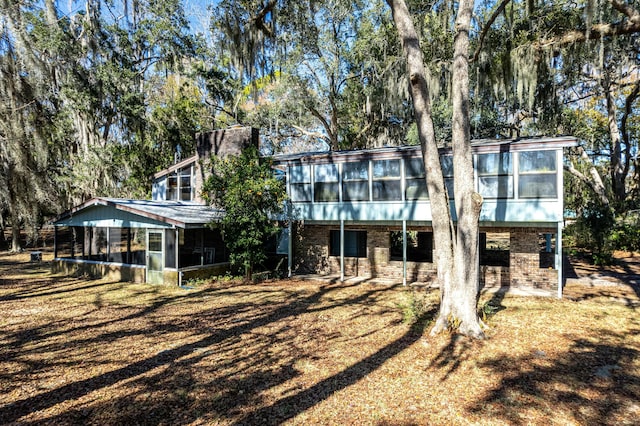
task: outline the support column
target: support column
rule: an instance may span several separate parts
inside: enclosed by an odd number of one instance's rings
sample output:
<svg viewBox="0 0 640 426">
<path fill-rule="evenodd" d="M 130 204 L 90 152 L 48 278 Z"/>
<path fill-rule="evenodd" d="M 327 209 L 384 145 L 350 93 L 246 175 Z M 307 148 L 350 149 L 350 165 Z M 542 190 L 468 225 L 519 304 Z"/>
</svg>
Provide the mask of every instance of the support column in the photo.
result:
<svg viewBox="0 0 640 426">
<path fill-rule="evenodd" d="M 288 227 L 288 231 L 289 235 L 288 236 L 288 277 L 291 278 L 292 276 L 293 254 L 293 222 L 290 218 L 289 220 Z"/>
<path fill-rule="evenodd" d="M 58 257 L 57 252 L 58 254 L 58 247 L 57 249 L 58 243 L 58 227 L 56 226 L 54 226 L 54 259 L 57 259 Z M 71 257 L 73 258 L 73 244 L 72 242 L 71 255 L 72 253 Z"/>
<path fill-rule="evenodd" d="M 403 286 L 407 286 L 407 233 L 406 220 L 402 220 L 402 226 L 403 248 Z"/>
<path fill-rule="evenodd" d="M 562 240 L 562 233 L 563 223 L 559 221 L 557 226 L 556 243 L 556 267 L 558 278 L 558 291 L 557 295 L 558 299 L 562 298 L 564 280 L 563 279 L 564 273 L 563 269 Z"/>
<path fill-rule="evenodd" d="M 340 280 L 342 282 L 344 282 L 344 220 L 341 219 L 340 222 L 340 275 L 341 273 Z"/>
</svg>

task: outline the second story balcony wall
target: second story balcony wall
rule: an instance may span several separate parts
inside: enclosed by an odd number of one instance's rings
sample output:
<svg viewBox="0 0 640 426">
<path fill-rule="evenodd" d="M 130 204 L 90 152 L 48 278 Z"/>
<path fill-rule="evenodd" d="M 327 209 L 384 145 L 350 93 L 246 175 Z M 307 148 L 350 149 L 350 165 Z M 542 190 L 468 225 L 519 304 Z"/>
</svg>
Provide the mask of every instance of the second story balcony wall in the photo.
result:
<svg viewBox="0 0 640 426">
<path fill-rule="evenodd" d="M 286 172 L 288 192 L 292 203 L 295 219 L 313 221 L 401 221 L 430 222 L 432 217 L 423 164 L 419 147 L 399 147 L 357 151 L 275 156 L 275 163 Z M 563 178 L 562 174 L 563 148 L 576 145 L 575 138 L 564 137 L 513 141 L 479 141 L 473 143 L 476 190 L 483 196 L 484 201 L 480 219 L 481 223 L 540 225 L 560 222 L 563 218 Z M 453 201 L 453 171 L 451 151 L 441 150 L 441 160 L 445 184 Z M 455 221 L 455 213 L 452 202 L 452 212 Z"/>
</svg>

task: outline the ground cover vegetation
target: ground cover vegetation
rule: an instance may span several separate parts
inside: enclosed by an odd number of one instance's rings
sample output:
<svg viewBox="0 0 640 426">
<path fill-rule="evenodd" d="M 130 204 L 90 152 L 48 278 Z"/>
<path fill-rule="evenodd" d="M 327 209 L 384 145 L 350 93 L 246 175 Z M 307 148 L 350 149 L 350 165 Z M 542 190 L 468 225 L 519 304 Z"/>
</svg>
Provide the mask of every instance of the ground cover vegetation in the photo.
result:
<svg viewBox="0 0 640 426">
<path fill-rule="evenodd" d="M 473 194 L 468 146 L 470 137 L 515 137 L 536 135 L 575 134 L 582 141 L 567 163 L 568 208 L 579 218 L 569 235 L 595 252 L 595 262 L 608 263 L 615 248 L 632 248 L 636 238 L 639 195 L 637 99 L 640 94 L 637 41 L 640 30 L 640 3 L 620 0 L 463 2 L 431 1 L 343 2 L 331 0 L 224 0 L 211 7 L 208 34 L 193 34 L 182 1 L 106 1 L 68 2 L 24 0 L 0 3 L 0 171 L 0 228 L 12 227 L 12 240 L 0 243 L 20 251 L 20 228 L 28 229 L 34 239 L 44 219 L 92 196 L 140 197 L 150 194 L 149 175 L 192 151 L 194 132 L 239 123 L 264 129 L 264 152 L 287 152 L 312 148 L 349 149 L 420 142 L 430 170 L 438 170 L 436 157 L 426 152 L 449 142 L 455 150 L 456 209 L 466 211 L 454 233 L 449 218 L 433 224 L 442 242 L 436 249 L 443 292 L 442 316 L 435 330 L 443 329 L 451 314 L 468 334 L 482 336 L 474 312 L 475 273 L 455 258 L 478 257 L 473 248 L 480 200 Z M 447 204 L 440 176 L 428 175 L 432 206 Z M 446 302 L 453 294 L 465 295 L 466 304 Z"/>
<path fill-rule="evenodd" d="M 200 282 L 193 289 L 110 282 L 82 277 L 58 277 L 49 272 L 50 253 L 45 253 L 45 263 L 29 263 L 27 254 L 0 254 L 0 418 L 3 424 L 354 424 L 374 425 L 393 424 L 559 424 L 635 424 L 640 414 L 640 320 L 640 289 L 637 284 L 583 286 L 569 284 L 565 299 L 482 294 L 479 305 L 490 338 L 476 342 L 451 333 L 428 338 L 425 329 L 435 318 L 438 302 L 437 292 L 369 283 L 358 284 L 287 280 L 251 284 L 230 280 Z M 640 275 L 640 258 L 636 257 L 625 262 L 627 270 L 611 271 L 627 278 Z M 574 263 L 575 272 L 605 277 L 605 269 L 586 270 Z"/>
</svg>

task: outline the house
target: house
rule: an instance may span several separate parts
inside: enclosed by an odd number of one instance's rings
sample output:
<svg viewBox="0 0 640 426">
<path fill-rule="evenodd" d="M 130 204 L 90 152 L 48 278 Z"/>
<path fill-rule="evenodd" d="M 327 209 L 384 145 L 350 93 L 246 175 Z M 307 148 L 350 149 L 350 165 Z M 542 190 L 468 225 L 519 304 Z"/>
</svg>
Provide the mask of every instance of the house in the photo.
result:
<svg viewBox="0 0 640 426">
<path fill-rule="evenodd" d="M 431 210 L 419 146 L 405 146 L 352 151 L 305 153 L 273 156 L 274 166 L 285 176 L 290 203 L 281 245 L 288 256 L 290 274 L 307 273 L 339 275 L 341 279 L 352 276 L 393 278 L 403 282 L 430 281 L 435 277 Z M 257 130 L 248 128 L 232 128 L 199 135 L 196 154 L 154 175 L 152 200 L 119 200 L 102 198 L 89 201 L 62 215 L 55 223 L 59 235 L 72 235 L 73 239 L 57 237 L 56 265 L 91 265 L 99 274 L 119 263 L 121 271 L 134 270 L 137 274 L 123 273 L 121 278 L 172 283 L 192 274 L 219 272 L 228 259 L 218 230 L 204 226 L 225 214 L 205 205 L 200 196 L 202 182 L 206 176 L 210 155 L 227 155 L 240 152 L 245 146 L 258 144 Z M 481 284 L 488 286 L 528 286 L 562 290 L 563 150 L 578 143 L 572 136 L 515 140 L 477 140 L 472 142 L 477 190 L 485 198 L 480 218 Z M 441 148 L 441 161 L 448 191 L 453 192 L 452 152 Z"/>
<path fill-rule="evenodd" d="M 290 264 L 293 272 L 335 274 L 341 276 L 385 277 L 409 282 L 434 280 L 436 272 L 433 254 L 434 247 L 431 211 L 420 146 L 404 146 L 354 151 L 314 153 L 274 156 L 275 166 L 286 172 L 288 193 L 291 201 L 291 247 Z M 481 284 L 487 286 L 537 287 L 562 290 L 563 171 L 563 149 L 577 145 L 576 139 L 571 137 L 513 140 L 477 140 L 472 142 L 476 189 L 484 198 L 480 219 Z M 445 183 L 451 199 L 451 211 L 454 222 L 452 153 L 450 149 L 441 149 L 440 153 Z"/>
<path fill-rule="evenodd" d="M 206 205 L 200 195 L 207 165 L 211 155 L 234 155 L 251 144 L 258 146 L 258 133 L 256 129 L 239 127 L 197 135 L 197 153 L 154 175 L 152 188 L 153 200 L 137 200 L 106 198 L 101 197 L 92 199 L 62 214 L 54 220 L 55 238 L 53 271 L 68 273 L 85 273 L 95 277 L 109 275 L 119 280 L 163 284 L 181 284 L 183 280 L 223 274 L 229 269 L 229 257 L 219 229 L 214 226 L 223 216 L 224 212 Z"/>
</svg>

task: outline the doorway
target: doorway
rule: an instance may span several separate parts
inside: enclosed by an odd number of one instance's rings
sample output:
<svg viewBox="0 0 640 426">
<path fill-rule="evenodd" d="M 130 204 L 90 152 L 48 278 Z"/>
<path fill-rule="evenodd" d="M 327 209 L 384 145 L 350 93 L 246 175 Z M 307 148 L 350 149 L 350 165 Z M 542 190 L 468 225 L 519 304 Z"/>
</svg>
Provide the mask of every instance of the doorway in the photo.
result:
<svg viewBox="0 0 640 426">
<path fill-rule="evenodd" d="M 146 282 L 150 284 L 164 284 L 164 276 L 163 272 L 164 266 L 164 258 L 163 254 L 164 240 L 164 232 L 161 230 L 147 230 L 147 247 L 146 270 Z"/>
</svg>

